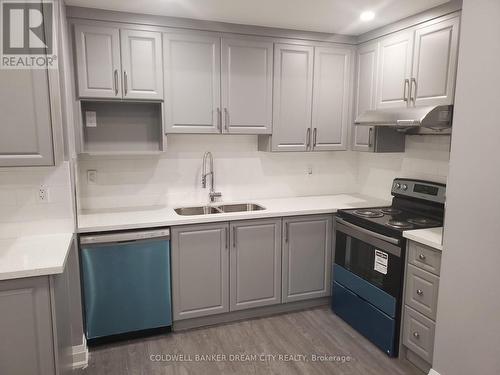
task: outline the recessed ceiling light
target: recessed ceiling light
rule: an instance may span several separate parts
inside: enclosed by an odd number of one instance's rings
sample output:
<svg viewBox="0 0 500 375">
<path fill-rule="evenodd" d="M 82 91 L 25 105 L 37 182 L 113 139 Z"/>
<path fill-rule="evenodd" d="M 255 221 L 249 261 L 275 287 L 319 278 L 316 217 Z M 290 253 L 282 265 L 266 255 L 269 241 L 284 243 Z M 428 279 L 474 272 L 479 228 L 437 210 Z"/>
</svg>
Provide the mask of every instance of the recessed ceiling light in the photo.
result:
<svg viewBox="0 0 500 375">
<path fill-rule="evenodd" d="M 371 11 L 366 11 L 361 13 L 360 18 L 363 21 L 369 21 L 374 19 L 375 15 L 375 13 Z"/>
</svg>

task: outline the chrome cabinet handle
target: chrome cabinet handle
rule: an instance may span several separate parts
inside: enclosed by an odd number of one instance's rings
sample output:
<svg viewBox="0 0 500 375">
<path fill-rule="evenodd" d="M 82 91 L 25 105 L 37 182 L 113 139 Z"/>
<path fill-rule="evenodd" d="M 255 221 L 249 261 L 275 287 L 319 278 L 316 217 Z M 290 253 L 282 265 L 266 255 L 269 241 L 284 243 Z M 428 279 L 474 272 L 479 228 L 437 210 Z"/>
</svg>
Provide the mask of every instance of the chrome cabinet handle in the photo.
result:
<svg viewBox="0 0 500 375">
<path fill-rule="evenodd" d="M 311 130 L 309 127 L 306 132 L 306 150 L 309 150 L 311 142 Z"/>
<path fill-rule="evenodd" d="M 413 332 L 413 336 L 418 339 L 419 339 L 420 335 L 418 332 Z"/>
<path fill-rule="evenodd" d="M 314 128 L 313 137 L 313 148 L 315 148 L 317 144 L 317 128 Z"/>
<path fill-rule="evenodd" d="M 369 128 L 368 143 L 368 147 L 370 148 L 372 147 L 373 139 L 373 127 L 371 127 Z"/>
<path fill-rule="evenodd" d="M 225 242 L 225 248 L 228 249 L 229 247 L 230 238 L 228 229 L 226 228 L 224 228 L 226 241 L 225 240 L 226 244 Z"/>
<path fill-rule="evenodd" d="M 224 108 L 224 114 L 225 128 L 226 132 L 229 132 L 229 113 L 227 108 Z"/>
<path fill-rule="evenodd" d="M 420 260 L 425 260 L 426 258 L 426 256 L 424 254 L 420 254 L 419 257 Z"/>
<path fill-rule="evenodd" d="M 415 78 L 413 77 L 411 78 L 410 89 L 410 102 L 416 103 L 417 89 L 417 82 Z M 412 95 L 412 90 L 413 92 L 413 98 Z"/>
<path fill-rule="evenodd" d="M 234 226 L 233 229 L 233 248 L 236 248 L 237 238 L 236 230 L 236 226 Z"/>
<path fill-rule="evenodd" d="M 421 289 L 417 289 L 417 292 L 416 290 L 417 295 L 422 296 L 423 295 L 423 291 Z"/>
<path fill-rule="evenodd" d="M 118 95 L 118 71 L 116 68 L 114 71 L 114 86 L 115 96 Z"/>
<path fill-rule="evenodd" d="M 217 107 L 217 130 L 221 131 L 222 129 L 222 118 L 221 111 L 219 107 Z"/>
<path fill-rule="evenodd" d="M 289 231 L 289 224 L 287 221 L 285 224 L 285 242 L 289 243 L 288 242 L 288 238 L 289 239 L 288 235 Z"/>
<path fill-rule="evenodd" d="M 408 98 L 407 96 L 408 94 L 407 89 L 408 87 L 409 89 L 410 81 L 409 79 L 405 79 L 404 82 L 404 93 L 403 98 L 404 102 L 408 102 Z"/>
<path fill-rule="evenodd" d="M 124 94 L 127 95 L 128 87 L 128 80 L 127 73 L 128 72 L 124 71 Z"/>
</svg>

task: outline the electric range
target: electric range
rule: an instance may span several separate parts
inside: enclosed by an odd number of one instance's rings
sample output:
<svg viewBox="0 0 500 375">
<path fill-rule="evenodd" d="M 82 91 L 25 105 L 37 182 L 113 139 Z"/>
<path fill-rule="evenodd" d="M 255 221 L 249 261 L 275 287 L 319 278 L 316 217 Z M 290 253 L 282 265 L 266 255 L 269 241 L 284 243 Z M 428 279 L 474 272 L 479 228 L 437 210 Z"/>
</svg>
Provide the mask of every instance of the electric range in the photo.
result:
<svg viewBox="0 0 500 375">
<path fill-rule="evenodd" d="M 393 197 L 391 206 L 338 210 L 335 222 L 335 234 L 336 238 L 333 275 L 332 308 L 334 312 L 390 356 L 394 357 L 398 355 L 398 347 L 406 249 L 406 241 L 403 236 L 404 230 L 438 227 L 443 225 L 445 194 L 446 185 L 420 180 L 396 178 L 393 183 L 391 191 Z"/>
</svg>

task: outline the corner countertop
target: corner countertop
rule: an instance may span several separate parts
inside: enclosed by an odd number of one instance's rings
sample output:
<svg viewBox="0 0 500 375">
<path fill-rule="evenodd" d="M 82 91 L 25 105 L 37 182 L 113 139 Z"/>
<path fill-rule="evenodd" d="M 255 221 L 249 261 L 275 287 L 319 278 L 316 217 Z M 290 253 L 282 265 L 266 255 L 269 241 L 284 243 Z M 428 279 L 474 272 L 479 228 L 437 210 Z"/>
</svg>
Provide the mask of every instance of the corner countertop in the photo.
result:
<svg viewBox="0 0 500 375">
<path fill-rule="evenodd" d="M 78 214 L 78 233 L 133 229 L 191 224 L 251 219 L 288 216 L 333 213 L 340 209 L 385 206 L 391 203 L 384 200 L 357 194 L 339 194 L 337 195 L 313 196 L 267 199 L 251 199 L 243 203 L 255 203 L 265 207 L 265 210 L 257 211 L 188 216 L 181 216 L 174 212 L 174 208 L 187 205 L 166 206 L 108 211 L 101 210 L 97 211 L 84 211 Z M 241 202 L 216 202 L 215 205 Z"/>
<path fill-rule="evenodd" d="M 413 230 L 403 231 L 403 237 L 411 240 L 431 247 L 438 250 L 442 251 L 443 249 L 442 243 L 443 231 L 443 227 L 439 227 L 437 228 L 433 228 Z"/>
<path fill-rule="evenodd" d="M 38 235 L 4 239 L 0 239 L 0 280 L 4 280 L 28 277 L 42 276 L 63 273 L 67 257 L 72 245 L 73 233 L 62 233 L 60 234 Z"/>
</svg>

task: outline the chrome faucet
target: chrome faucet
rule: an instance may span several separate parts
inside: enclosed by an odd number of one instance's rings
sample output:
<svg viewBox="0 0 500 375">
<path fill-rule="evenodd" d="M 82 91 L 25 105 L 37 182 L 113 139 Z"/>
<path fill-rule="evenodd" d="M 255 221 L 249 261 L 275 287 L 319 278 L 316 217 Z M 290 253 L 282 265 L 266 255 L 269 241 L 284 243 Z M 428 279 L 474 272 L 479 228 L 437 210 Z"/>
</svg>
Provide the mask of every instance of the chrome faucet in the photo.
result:
<svg viewBox="0 0 500 375">
<path fill-rule="evenodd" d="M 205 152 L 204 157 L 203 155 L 202 178 L 202 187 L 206 189 L 207 183 L 207 176 L 210 175 L 211 179 L 211 183 L 209 195 L 210 202 L 215 202 L 216 198 L 218 198 L 222 196 L 221 192 L 215 192 L 214 189 L 214 175 L 213 160 L 213 156 L 211 152 Z M 210 171 L 208 173 L 207 170 L 207 159 L 209 158 L 210 167 Z"/>
</svg>

